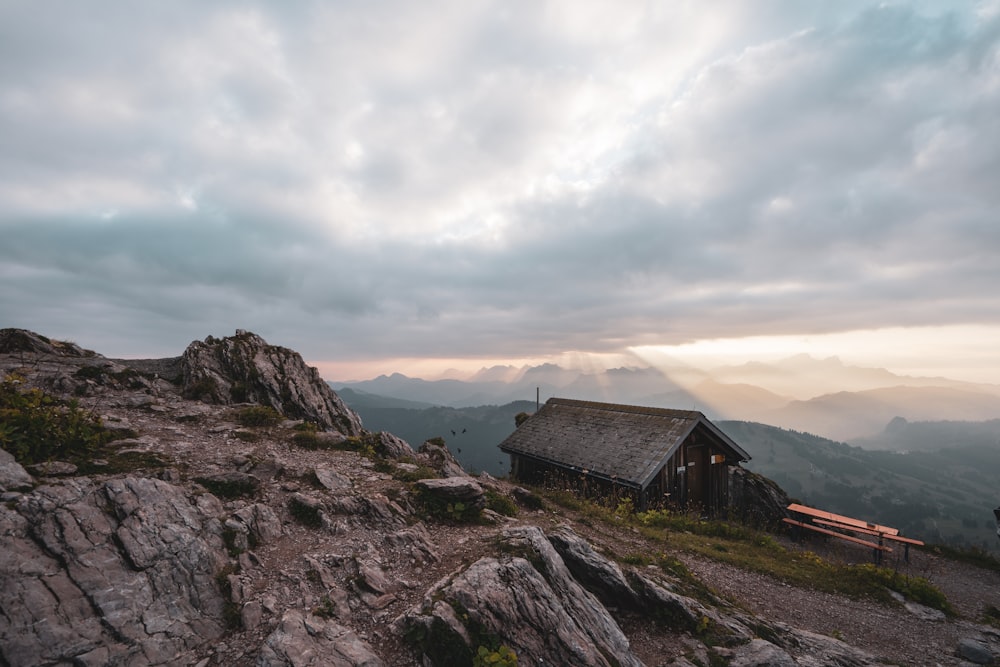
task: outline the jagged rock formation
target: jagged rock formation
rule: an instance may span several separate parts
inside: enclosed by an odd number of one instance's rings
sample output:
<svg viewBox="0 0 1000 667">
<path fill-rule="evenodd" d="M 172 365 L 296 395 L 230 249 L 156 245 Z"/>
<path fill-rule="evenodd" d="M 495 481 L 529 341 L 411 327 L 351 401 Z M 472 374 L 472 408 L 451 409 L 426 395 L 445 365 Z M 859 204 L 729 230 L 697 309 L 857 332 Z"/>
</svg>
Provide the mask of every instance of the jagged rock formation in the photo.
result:
<svg viewBox="0 0 1000 667">
<path fill-rule="evenodd" d="M 781 619 L 756 616 L 661 567 L 616 561 L 608 551 L 642 538 L 579 518 L 573 526 L 532 493 L 487 476 L 469 477 L 442 445 L 428 442 L 417 451 L 391 434 L 372 434 L 333 415 L 308 449 L 297 444 L 297 420 L 251 428 L 235 423 L 233 388 L 246 400 L 277 401 L 286 414 L 320 423 L 310 410 L 339 415 L 337 403 L 322 397 L 324 384 L 289 351 L 272 347 L 251 334 L 193 344 L 184 360 L 113 360 L 25 332 L 1 333 L 0 374 L 16 370 L 32 385 L 73 397 L 127 435 L 103 461 L 78 462 L 87 475 L 56 464 L 26 468 L 0 454 L 0 665 L 258 665 L 262 667 L 345 665 L 469 665 L 481 650 L 499 660 L 502 645 L 516 652 L 519 665 L 825 665 L 853 667 L 881 664 L 879 658 L 831 637 L 796 628 L 792 613 Z M 965 659 L 982 659 L 1000 651 L 1000 632 L 968 623 L 961 649 Z M 212 378 L 219 403 L 190 400 L 200 379 Z M 499 498 L 523 504 L 519 515 L 505 517 L 482 506 Z M 934 663 L 960 665 L 959 643 L 933 653 Z M 182 386 L 168 381 L 184 362 L 189 383 Z M 906 623 L 955 623 L 907 616 Z M 897 611 L 879 607 L 879 622 Z M 767 491 L 772 506 L 784 501 Z M 447 511 L 434 512 L 434 499 Z"/>
<path fill-rule="evenodd" d="M 184 393 L 193 398 L 223 404 L 250 402 L 270 406 L 291 418 L 311 421 L 326 429 L 332 429 L 348 435 L 359 435 L 362 431 L 361 420 L 320 377 L 317 369 L 307 366 L 299 354 L 287 348 L 270 345 L 262 338 L 250 332 L 239 330 L 235 336 L 218 339 L 210 336 L 203 341 L 192 342 L 181 357 L 181 380 Z"/>
</svg>

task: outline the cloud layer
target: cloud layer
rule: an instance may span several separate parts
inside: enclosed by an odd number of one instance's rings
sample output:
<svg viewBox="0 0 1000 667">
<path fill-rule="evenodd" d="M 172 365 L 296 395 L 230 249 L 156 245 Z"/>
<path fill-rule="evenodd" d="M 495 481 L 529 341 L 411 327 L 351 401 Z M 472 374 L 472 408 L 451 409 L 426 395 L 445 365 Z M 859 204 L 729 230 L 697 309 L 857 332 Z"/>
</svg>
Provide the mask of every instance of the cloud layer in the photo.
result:
<svg viewBox="0 0 1000 667">
<path fill-rule="evenodd" d="M 1000 12 L 997 5 L 761 2 L 636 4 L 592 2 L 276 3 L 7 3 L 0 11 L 0 305 L 4 326 L 25 326 L 122 356 L 175 354 L 191 339 L 245 327 L 317 359 L 540 356 L 572 350 L 612 352 L 634 345 L 673 344 L 707 338 L 955 324 L 1000 325 L 1000 113 Z"/>
</svg>

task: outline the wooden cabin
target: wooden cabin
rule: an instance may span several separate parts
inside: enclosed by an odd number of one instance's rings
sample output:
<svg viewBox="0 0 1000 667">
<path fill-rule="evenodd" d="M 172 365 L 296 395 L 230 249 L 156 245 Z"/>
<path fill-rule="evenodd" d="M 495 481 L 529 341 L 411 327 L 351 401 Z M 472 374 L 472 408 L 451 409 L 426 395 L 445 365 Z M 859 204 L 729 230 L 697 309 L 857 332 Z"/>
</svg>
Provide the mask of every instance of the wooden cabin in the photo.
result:
<svg viewBox="0 0 1000 667">
<path fill-rule="evenodd" d="M 713 514 L 729 506 L 729 470 L 750 459 L 750 455 L 699 412 L 552 398 L 498 446 L 511 456 L 511 478 L 530 483 L 557 481 L 571 484 L 588 494 L 629 494 L 639 509 L 662 506 L 696 507 Z"/>
</svg>

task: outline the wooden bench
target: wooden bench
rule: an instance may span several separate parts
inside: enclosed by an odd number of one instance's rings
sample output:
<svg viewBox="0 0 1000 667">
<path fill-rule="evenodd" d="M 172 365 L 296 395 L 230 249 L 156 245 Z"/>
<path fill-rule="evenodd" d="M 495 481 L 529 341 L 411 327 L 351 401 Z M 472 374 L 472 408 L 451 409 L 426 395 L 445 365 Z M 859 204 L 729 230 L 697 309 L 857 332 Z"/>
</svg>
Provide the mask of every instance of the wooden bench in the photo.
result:
<svg viewBox="0 0 1000 667">
<path fill-rule="evenodd" d="M 853 542 L 859 543 L 872 548 L 876 564 L 881 564 L 881 553 L 892 551 L 883 544 L 884 539 L 904 544 L 904 559 L 909 562 L 909 545 L 924 545 L 922 541 L 900 536 L 898 529 L 864 521 L 794 503 L 787 506 L 789 511 L 809 517 L 812 523 L 807 523 L 790 519 L 784 519 L 785 522 L 800 528 L 805 528 Z M 837 531 L 846 531 L 878 538 L 878 544 Z M 830 527 L 837 530 L 829 530 L 813 524 Z"/>
<path fill-rule="evenodd" d="M 789 518 L 784 518 L 783 522 L 790 524 L 799 528 L 803 528 L 865 546 L 873 549 L 874 557 L 877 564 L 881 559 L 881 553 L 886 552 L 891 552 L 892 548 L 868 541 L 814 525 Z"/>
<path fill-rule="evenodd" d="M 786 508 L 790 511 L 807 515 L 814 518 L 835 522 L 846 527 L 874 530 L 886 535 L 898 535 L 899 531 L 898 529 L 871 523 L 798 504 L 793 502 Z"/>
</svg>

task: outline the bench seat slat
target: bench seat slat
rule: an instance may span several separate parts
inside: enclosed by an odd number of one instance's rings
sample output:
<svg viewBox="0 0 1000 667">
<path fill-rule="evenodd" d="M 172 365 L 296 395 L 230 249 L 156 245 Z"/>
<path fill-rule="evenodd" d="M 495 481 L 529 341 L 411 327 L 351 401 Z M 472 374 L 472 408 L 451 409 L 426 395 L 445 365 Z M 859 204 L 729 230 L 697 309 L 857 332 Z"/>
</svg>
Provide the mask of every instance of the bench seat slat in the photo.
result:
<svg viewBox="0 0 1000 667">
<path fill-rule="evenodd" d="M 873 549 L 886 552 L 891 552 L 892 548 L 885 546 L 881 546 L 863 539 L 850 536 L 810 524 L 798 521 L 788 518 L 784 518 L 783 521 L 792 525 L 807 529 L 855 543 L 860 544 Z"/>
<path fill-rule="evenodd" d="M 898 535 L 899 530 L 895 528 L 870 523 L 856 519 L 813 508 L 795 503 L 791 503 L 787 508 L 790 511 L 829 521 L 833 521 L 843 525 L 870 530 L 874 530 L 885 535 Z"/>
</svg>

